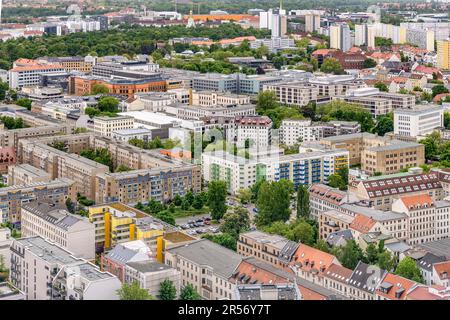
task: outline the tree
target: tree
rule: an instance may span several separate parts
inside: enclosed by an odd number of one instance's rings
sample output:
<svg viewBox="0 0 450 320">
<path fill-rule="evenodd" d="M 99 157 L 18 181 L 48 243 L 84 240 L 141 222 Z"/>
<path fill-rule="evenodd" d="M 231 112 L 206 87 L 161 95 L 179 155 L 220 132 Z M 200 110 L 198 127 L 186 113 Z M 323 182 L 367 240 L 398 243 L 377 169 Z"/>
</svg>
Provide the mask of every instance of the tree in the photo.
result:
<svg viewBox="0 0 450 320">
<path fill-rule="evenodd" d="M 160 287 L 158 298 L 161 300 L 175 300 L 177 292 L 176 293 L 176 288 L 174 284 L 171 280 L 167 279 L 165 279 L 165 280 L 161 282 Z"/>
<path fill-rule="evenodd" d="M 344 71 L 341 65 L 337 59 L 333 58 L 326 58 L 323 62 L 320 68 L 321 71 L 325 73 L 342 74 L 344 73 Z"/>
<path fill-rule="evenodd" d="M 105 97 L 100 98 L 97 105 L 98 109 L 102 112 L 109 112 L 114 113 L 118 111 L 119 101 L 119 100 L 113 97 L 107 96 L 103 96 Z"/>
<path fill-rule="evenodd" d="M 26 98 L 21 98 L 17 100 L 16 103 L 19 106 L 21 106 L 28 109 L 29 110 L 31 110 L 32 105 L 32 101 L 30 99 Z"/>
<path fill-rule="evenodd" d="M 444 85 L 440 84 L 441 85 L 437 85 L 433 87 L 432 88 L 432 96 L 433 98 L 439 94 L 446 93 L 450 92 L 449 91 Z"/>
<path fill-rule="evenodd" d="M 361 249 L 353 239 L 348 241 L 347 241 L 345 246 L 344 246 L 337 248 L 337 253 L 336 255 L 338 259 L 342 264 L 344 267 L 354 270 L 360 260 L 363 260 L 364 256 L 364 255 Z"/>
<path fill-rule="evenodd" d="M 341 190 L 345 190 L 346 188 L 346 184 L 342 176 L 337 173 L 334 173 L 328 177 L 328 185 L 333 188 L 338 188 Z"/>
<path fill-rule="evenodd" d="M 370 58 L 367 58 L 363 63 L 363 67 L 366 68 L 373 68 L 377 66 L 377 65 L 376 61 Z"/>
<path fill-rule="evenodd" d="M 139 283 L 135 281 L 131 284 L 125 283 L 123 283 L 121 287 L 117 292 L 119 296 L 120 300 L 153 300 L 154 298 L 150 295 L 146 289 L 144 289 L 140 288 Z"/>
<path fill-rule="evenodd" d="M 116 172 L 127 172 L 132 170 L 133 169 L 125 165 L 122 164 L 118 166 L 116 170 Z"/>
<path fill-rule="evenodd" d="M 251 202 L 252 197 L 252 193 L 250 189 L 240 188 L 242 189 L 239 189 L 237 193 L 238 193 L 238 197 L 241 204 L 247 204 Z"/>
<path fill-rule="evenodd" d="M 227 187 L 225 181 L 211 181 L 208 185 L 208 206 L 211 211 L 211 217 L 215 220 L 220 220 L 225 213 L 227 208 L 225 203 L 227 194 Z"/>
<path fill-rule="evenodd" d="M 279 107 L 279 104 L 277 96 L 275 92 L 273 91 L 263 91 L 258 94 L 257 99 L 256 107 L 258 111 L 266 112 L 267 111 Z"/>
<path fill-rule="evenodd" d="M 297 219 L 301 218 L 308 219 L 310 215 L 309 198 L 309 192 L 307 188 L 303 185 L 302 185 L 298 187 L 297 194 Z"/>
<path fill-rule="evenodd" d="M 92 87 L 92 89 L 91 94 L 95 95 L 100 94 L 108 94 L 109 92 L 109 90 L 107 86 L 103 84 L 94 84 Z"/>
<path fill-rule="evenodd" d="M 416 263 L 413 259 L 409 257 L 406 257 L 400 261 L 395 270 L 395 274 L 411 280 L 416 282 L 423 283 L 423 278 L 421 272 Z"/>
<path fill-rule="evenodd" d="M 196 196 L 195 196 L 193 201 L 192 204 L 193 208 L 198 210 L 202 209 L 204 204 L 203 202 L 203 198 L 199 195 L 198 195 Z"/>
<path fill-rule="evenodd" d="M 235 238 L 231 235 L 227 233 L 223 233 L 221 234 L 206 234 L 202 236 L 202 237 L 231 250 L 236 251 L 237 249 L 237 239 Z"/>
<path fill-rule="evenodd" d="M 191 206 L 189 202 L 186 198 L 184 198 L 181 205 L 181 209 L 185 211 L 189 210 Z"/>
<path fill-rule="evenodd" d="M 75 205 L 70 198 L 68 198 L 65 203 L 68 211 L 73 214 L 75 211 Z"/>
<path fill-rule="evenodd" d="M 309 245 L 313 245 L 315 241 L 315 233 L 314 229 L 310 224 L 303 220 L 302 221 L 296 222 L 293 226 L 291 231 L 292 235 L 289 239 L 296 242 L 300 242 Z"/>
<path fill-rule="evenodd" d="M 378 255 L 379 253 L 376 247 L 373 243 L 370 243 L 367 247 L 365 251 L 365 254 L 367 263 L 373 265 L 377 263 L 378 259 Z"/>
<path fill-rule="evenodd" d="M 328 253 L 330 252 L 330 249 L 328 245 L 325 240 L 321 239 L 319 240 L 318 240 L 315 246 L 315 248 L 321 251 Z"/>
<path fill-rule="evenodd" d="M 444 126 L 446 129 L 450 129 L 450 112 L 444 112 Z"/>
<path fill-rule="evenodd" d="M 379 89 L 380 91 L 384 92 L 388 92 L 389 90 L 386 84 L 380 81 L 374 84 L 374 87 Z"/>
<path fill-rule="evenodd" d="M 191 284 L 188 284 L 182 288 L 180 294 L 180 300 L 200 300 L 201 298 L 200 294 L 197 292 Z"/>
<path fill-rule="evenodd" d="M 391 272 L 393 269 L 396 263 L 396 259 L 389 251 L 385 250 L 384 251 L 378 254 L 377 260 L 377 264 L 380 268 L 389 271 L 387 272 Z"/>
<path fill-rule="evenodd" d="M 250 225 L 250 221 L 247 209 L 240 207 L 235 207 L 233 211 L 225 214 L 223 218 L 223 221 L 219 229 L 224 233 L 226 233 L 237 239 L 240 233 L 249 229 Z"/>
<path fill-rule="evenodd" d="M 376 125 L 374 129 L 374 132 L 383 137 L 386 133 L 391 132 L 395 129 L 394 128 L 393 113 L 387 113 L 389 114 L 378 116 Z"/>
<path fill-rule="evenodd" d="M 292 182 L 284 179 L 279 180 L 281 181 L 265 182 L 261 185 L 258 194 L 257 207 L 259 212 L 255 219 L 258 226 L 262 226 L 267 225 L 275 221 L 287 221 L 291 215 L 290 202 L 291 195 L 293 191 L 293 186 Z"/>
<path fill-rule="evenodd" d="M 181 206 L 182 203 L 182 199 L 180 195 L 178 193 L 173 199 L 173 203 L 177 206 Z"/>
</svg>

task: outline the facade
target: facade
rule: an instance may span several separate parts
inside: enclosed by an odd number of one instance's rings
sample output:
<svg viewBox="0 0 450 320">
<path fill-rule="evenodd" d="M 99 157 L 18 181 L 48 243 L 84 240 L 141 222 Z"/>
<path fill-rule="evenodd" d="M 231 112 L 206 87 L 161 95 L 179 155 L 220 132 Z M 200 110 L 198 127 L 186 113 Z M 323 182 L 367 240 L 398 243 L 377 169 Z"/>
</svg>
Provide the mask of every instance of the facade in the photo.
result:
<svg viewBox="0 0 450 320">
<path fill-rule="evenodd" d="M 52 64 L 42 63 L 35 60 L 19 59 L 14 62 L 13 68 L 9 70 L 8 74 L 9 84 L 10 88 L 15 89 L 19 89 L 25 87 L 35 86 L 39 85 L 40 81 L 40 76 L 51 73 L 61 73 L 65 71 L 63 66 L 59 64 Z"/>
<path fill-rule="evenodd" d="M 164 168 L 146 169 L 132 171 L 119 173 L 107 173 L 95 176 L 95 186 L 96 192 L 95 199 L 97 203 L 105 203 L 118 201 L 125 204 L 135 205 L 139 202 L 146 203 L 150 200 L 167 202 L 177 195 L 183 196 L 191 190 L 195 193 L 201 192 L 201 171 L 199 166 L 185 164 L 187 165 L 177 167 L 173 166 Z"/>
<path fill-rule="evenodd" d="M 238 105 L 245 105 L 250 104 L 250 97 L 247 95 L 228 94 L 226 93 L 207 91 L 202 91 L 198 92 L 192 92 L 192 101 L 191 105 L 198 106 L 214 106 L 221 105 L 219 106 Z"/>
<path fill-rule="evenodd" d="M 71 253 L 52 243 L 47 241 L 40 237 L 31 237 L 14 240 L 11 246 L 11 259 L 10 282 L 25 294 L 27 300 L 119 300 L 116 292 L 120 287 L 120 281 L 114 276 L 108 273 L 100 272 L 96 266 L 83 259 L 77 258 Z"/>
<path fill-rule="evenodd" d="M 3 147 L 5 148 L 0 148 L 0 173 L 7 173 L 10 167 L 15 165 L 16 161 L 17 161 L 16 157 L 16 153 L 13 147 Z"/>
<path fill-rule="evenodd" d="M 101 136 L 112 137 L 112 133 L 115 131 L 134 128 L 134 118 L 126 116 L 120 116 L 116 117 L 94 117 L 94 133 Z"/>
<path fill-rule="evenodd" d="M 225 299 L 232 299 L 235 291 L 235 284 L 230 283 L 229 279 L 241 261 L 241 256 L 235 252 L 205 239 L 201 239 L 190 243 L 186 245 L 172 248 L 166 250 L 165 259 L 165 264 L 179 271 L 181 275 L 181 287 L 191 284 L 194 288 L 203 298 L 208 300 Z"/>
<path fill-rule="evenodd" d="M 0 228 L 0 258 L 2 262 L 2 264 L 4 268 L 9 269 L 10 267 L 10 246 L 13 240 L 11 236 L 11 232 L 9 228 Z"/>
<path fill-rule="evenodd" d="M 335 49 L 342 50 L 340 51 L 347 52 L 351 47 L 351 43 L 350 30 L 349 26 L 345 23 L 341 23 L 343 24 L 338 24 L 330 26 L 330 48 Z"/>
<path fill-rule="evenodd" d="M 303 153 L 284 156 L 274 156 L 262 157 L 258 159 L 246 159 L 242 157 L 232 155 L 222 151 L 202 154 L 202 173 L 205 181 L 219 180 L 226 181 L 229 193 L 234 193 L 243 188 L 249 188 L 257 182 L 262 180 L 269 181 L 278 181 L 281 179 L 286 179 L 292 181 L 295 187 L 299 185 L 307 185 L 320 182 L 327 182 L 328 177 L 348 165 L 348 151 L 340 151 L 335 150 L 324 152 L 320 151 Z"/>
<path fill-rule="evenodd" d="M 20 224 L 21 218 L 21 207 L 23 203 L 27 203 L 33 201 L 37 201 L 58 204 L 64 204 L 67 199 L 76 200 L 77 189 L 74 182 L 68 179 L 57 179 L 46 183 L 40 182 L 27 185 L 17 185 L 4 188 L 0 188 L 0 207 L 4 221 L 8 221 L 14 224 Z"/>
<path fill-rule="evenodd" d="M 176 296 L 178 296 L 180 291 L 181 273 L 177 270 L 157 261 L 153 261 L 151 262 L 128 262 L 126 265 L 125 278 L 125 282 L 128 283 L 138 282 L 141 288 L 148 290 L 149 294 L 155 297 L 159 296 L 160 286 L 163 281 L 168 280 L 172 282 L 176 289 Z"/>
<path fill-rule="evenodd" d="M 356 25 L 355 26 L 355 46 L 366 46 L 369 48 L 375 48 L 375 31 L 373 27 L 367 24 L 358 24 Z"/>
<path fill-rule="evenodd" d="M 283 82 L 279 83 L 271 84 L 264 86 L 264 91 L 272 91 L 276 93 L 279 102 L 288 105 L 299 106 L 299 107 L 307 105 L 310 102 L 316 101 L 318 96 L 319 92 L 318 88 L 309 84 L 302 82 Z"/>
<path fill-rule="evenodd" d="M 413 109 L 398 109 L 394 110 L 394 134 L 401 136 L 414 137 L 424 137 L 432 132 L 436 129 L 444 126 L 444 109 L 440 106 L 418 106 Z"/>
<path fill-rule="evenodd" d="M 320 18 L 321 18 L 320 14 L 316 14 L 312 13 L 310 14 L 306 14 L 305 17 L 305 31 L 308 32 L 312 32 L 319 31 L 320 27 Z"/>
<path fill-rule="evenodd" d="M 325 123 L 314 123 L 310 120 L 298 119 L 287 119 L 282 121 L 279 131 L 280 143 L 287 146 L 292 146 L 304 142 L 317 141 L 323 138 L 331 136 L 339 136 L 341 135 L 357 133 L 361 131 L 361 127 L 358 122 L 342 121 L 332 121 Z"/>
<path fill-rule="evenodd" d="M 135 240 L 142 240 L 148 245 L 156 241 L 156 237 L 162 236 L 164 229 L 172 228 L 169 225 L 139 210 L 121 203 L 110 203 L 105 205 L 98 205 L 89 207 L 89 213 L 88 211 L 89 221 L 95 226 L 95 244 L 97 249 L 104 250 L 109 250 L 119 244 Z"/>
<path fill-rule="evenodd" d="M 437 41 L 437 64 L 438 68 L 446 70 L 450 70 L 450 41 L 446 40 L 439 40 L 441 41 Z"/>
<path fill-rule="evenodd" d="M 8 170 L 8 178 L 7 180 L 9 185 L 28 185 L 33 183 L 42 182 L 51 182 L 51 175 L 44 171 L 27 164 L 18 164 L 20 165 L 10 166 Z"/>
<path fill-rule="evenodd" d="M 359 200 L 353 193 L 347 192 L 342 191 L 328 186 L 323 184 L 314 184 L 309 188 L 310 210 L 310 215 L 316 220 L 318 220 L 320 213 L 328 211 L 336 210 L 344 204 L 358 202 Z"/>
<path fill-rule="evenodd" d="M 244 147 L 247 140 L 251 147 L 262 148 L 267 148 L 271 145 L 272 141 L 272 122 L 269 117 L 263 116 L 248 116 L 246 117 L 237 117 L 235 120 L 235 126 L 234 130 L 228 130 L 234 132 L 230 138 L 236 143 L 238 147 Z"/>
<path fill-rule="evenodd" d="M 33 202 L 22 205 L 21 212 L 21 233 L 22 237 L 32 237 L 39 236 L 53 242 L 62 248 L 71 252 L 77 256 L 89 260 L 95 260 L 95 247 L 94 243 L 95 233 L 94 226 L 86 219 L 71 214 L 63 208 L 66 206 L 54 206 L 46 204 L 42 204 L 37 202 Z"/>
</svg>

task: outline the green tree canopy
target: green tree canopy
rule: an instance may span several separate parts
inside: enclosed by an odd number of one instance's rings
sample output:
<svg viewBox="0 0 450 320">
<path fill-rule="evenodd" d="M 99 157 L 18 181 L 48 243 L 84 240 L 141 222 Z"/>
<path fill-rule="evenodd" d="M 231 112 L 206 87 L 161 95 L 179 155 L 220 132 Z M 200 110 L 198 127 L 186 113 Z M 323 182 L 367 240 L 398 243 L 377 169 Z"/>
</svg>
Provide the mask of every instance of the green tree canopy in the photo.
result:
<svg viewBox="0 0 450 320">
<path fill-rule="evenodd" d="M 223 233 L 227 233 L 237 239 L 240 233 L 249 229 L 250 225 L 250 221 L 248 213 L 248 210 L 242 207 L 235 207 L 233 211 L 229 212 L 224 215 L 222 225 L 221 223 L 220 229 Z"/>
<path fill-rule="evenodd" d="M 302 185 L 301 184 L 298 188 L 297 193 L 297 218 L 300 218 L 309 219 L 310 214 L 309 197 L 309 192 L 307 187 Z"/>
<path fill-rule="evenodd" d="M 130 284 L 126 283 L 123 283 L 121 288 L 117 292 L 119 296 L 120 300 L 153 300 L 154 298 L 150 295 L 146 289 L 141 289 L 138 283 L 139 282 L 134 281 L 134 282 Z"/>
<path fill-rule="evenodd" d="M 421 272 L 416 263 L 413 259 L 409 257 L 406 257 L 400 261 L 397 266 L 395 270 L 395 274 L 411 280 L 416 282 L 423 283 L 423 278 Z"/>
<path fill-rule="evenodd" d="M 182 288 L 180 294 L 180 300 L 200 300 L 201 298 L 200 294 L 199 294 L 191 284 L 188 284 Z"/>
<path fill-rule="evenodd" d="M 176 298 L 177 293 L 176 288 L 173 282 L 174 281 L 168 280 L 170 279 L 165 279 L 165 280 L 161 282 L 160 287 L 158 298 L 161 300 L 175 300 Z"/>
<path fill-rule="evenodd" d="M 342 74 L 344 73 L 344 71 L 341 65 L 337 59 L 333 58 L 326 58 L 323 62 L 319 70 L 325 73 Z"/>
<path fill-rule="evenodd" d="M 227 189 L 226 182 L 222 181 L 211 181 L 208 185 L 208 206 L 211 211 L 211 217 L 215 220 L 220 220 L 226 212 L 227 208 L 226 203 Z"/>
</svg>

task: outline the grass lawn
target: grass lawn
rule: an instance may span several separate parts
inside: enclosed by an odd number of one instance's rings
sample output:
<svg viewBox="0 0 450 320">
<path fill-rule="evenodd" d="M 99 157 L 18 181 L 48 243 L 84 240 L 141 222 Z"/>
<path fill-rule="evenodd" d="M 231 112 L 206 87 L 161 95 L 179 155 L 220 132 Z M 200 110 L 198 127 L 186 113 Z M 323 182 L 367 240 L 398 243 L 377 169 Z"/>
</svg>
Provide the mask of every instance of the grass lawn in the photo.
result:
<svg viewBox="0 0 450 320">
<path fill-rule="evenodd" d="M 181 208 L 177 207 L 174 212 L 175 213 L 171 213 L 175 219 L 177 218 L 181 218 L 185 217 L 201 215 L 206 215 L 210 213 L 209 209 L 208 207 L 204 207 L 201 209 L 197 209 L 191 208 L 188 210 L 182 210 Z"/>
</svg>

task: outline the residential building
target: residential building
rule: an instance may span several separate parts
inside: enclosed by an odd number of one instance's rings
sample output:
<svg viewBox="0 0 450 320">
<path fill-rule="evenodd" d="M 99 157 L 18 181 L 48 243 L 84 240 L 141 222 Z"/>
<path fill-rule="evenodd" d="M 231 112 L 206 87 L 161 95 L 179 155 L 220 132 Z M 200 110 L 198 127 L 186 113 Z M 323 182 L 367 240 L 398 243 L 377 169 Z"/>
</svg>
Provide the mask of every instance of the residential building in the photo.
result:
<svg viewBox="0 0 450 320">
<path fill-rule="evenodd" d="M 191 190 L 195 193 L 201 192 L 201 171 L 200 166 L 188 164 L 177 166 L 173 166 L 161 168 L 135 170 L 127 172 L 108 173 L 96 175 L 95 180 L 95 184 L 96 194 L 94 199 L 98 203 L 120 202 L 126 204 L 135 205 L 140 202 L 145 204 L 150 200 L 161 201 L 166 202 L 172 199 L 177 195 L 183 196 Z"/>
<path fill-rule="evenodd" d="M 337 24 L 330 26 L 330 48 L 335 49 L 342 50 L 340 51 L 347 52 L 351 47 L 351 43 L 350 30 L 349 26 L 345 23 L 340 23 L 342 24 Z"/>
<path fill-rule="evenodd" d="M 282 121 L 279 131 L 280 143 L 287 146 L 291 146 L 296 145 L 302 142 L 306 142 L 317 141 L 323 138 L 331 136 L 337 136 L 361 132 L 361 127 L 358 122 L 346 121 L 332 121 L 324 123 L 314 123 L 310 120 L 306 119 L 287 119 Z"/>
<path fill-rule="evenodd" d="M 439 262 L 434 264 L 433 267 L 433 274 L 432 283 L 443 287 L 448 289 L 450 286 L 450 280 L 449 276 L 450 270 L 450 261 L 446 261 L 444 262 Z"/>
<path fill-rule="evenodd" d="M 393 175 L 373 177 L 367 180 L 357 181 L 352 182 L 349 186 L 349 190 L 354 193 L 360 199 L 367 202 L 371 206 L 377 209 L 384 210 L 390 210 L 394 201 L 400 197 L 418 195 L 427 192 L 434 201 L 442 200 L 445 196 L 442 186 L 440 182 L 438 173 L 432 171 L 427 174 L 421 174 L 402 173 Z"/>
<path fill-rule="evenodd" d="M 140 284 L 140 288 L 148 290 L 149 294 L 154 297 L 158 297 L 160 291 L 161 283 L 166 280 L 171 281 L 176 290 L 177 298 L 180 292 L 181 272 L 158 261 L 141 261 L 139 262 L 129 262 L 126 264 L 125 277 L 125 283 L 131 283 L 136 282 Z"/>
<path fill-rule="evenodd" d="M 314 102 L 318 99 L 319 90 L 314 86 L 307 83 L 301 82 L 281 82 L 279 83 L 269 84 L 264 86 L 264 91 L 272 91 L 276 93 L 279 102 L 284 104 L 301 107 L 306 105 L 310 102 Z"/>
<path fill-rule="evenodd" d="M 201 297 L 208 300 L 225 299 L 233 299 L 233 295 L 235 291 L 235 284 L 231 283 L 229 280 L 242 260 L 241 256 L 235 252 L 206 239 L 202 239 L 182 246 L 174 247 L 166 250 L 165 257 L 165 264 L 177 270 L 181 273 L 181 287 L 191 284 Z"/>
<path fill-rule="evenodd" d="M 95 260 L 95 233 L 94 226 L 85 218 L 71 214 L 65 209 L 65 205 L 50 205 L 47 203 L 40 203 L 35 201 L 27 204 L 23 204 L 21 210 L 21 237 L 32 237 L 39 236 L 56 244 L 62 248 L 71 252 L 77 256 L 89 260 Z"/>
<path fill-rule="evenodd" d="M 436 129 L 444 126 L 444 110 L 442 106 L 435 105 L 437 106 L 420 105 L 415 107 L 414 109 L 398 109 L 394 110 L 394 134 L 402 136 L 415 137 L 424 137 L 432 132 Z"/>
<path fill-rule="evenodd" d="M 373 27 L 367 24 L 358 24 L 356 25 L 355 26 L 355 46 L 366 46 L 369 48 L 375 48 L 375 31 Z"/>
<path fill-rule="evenodd" d="M 311 217 L 318 221 L 320 213 L 330 211 L 336 210 L 344 204 L 358 202 L 359 200 L 353 193 L 349 192 L 345 192 L 328 186 L 323 184 L 312 184 L 309 189 L 310 209 L 310 213 Z"/>
<path fill-rule="evenodd" d="M 246 142 L 248 142 L 250 147 L 266 149 L 272 144 L 272 122 L 270 118 L 266 116 L 248 116 L 244 117 L 236 117 L 235 122 L 235 126 L 234 130 L 228 130 L 229 137 L 229 141 L 232 141 L 236 143 L 238 147 L 245 147 Z"/>
<path fill-rule="evenodd" d="M 321 17 L 320 14 L 311 13 L 305 15 L 305 31 L 308 32 L 318 32 L 320 28 L 320 21 Z"/>
<path fill-rule="evenodd" d="M 435 34 L 433 30 L 426 29 L 412 28 L 407 28 L 406 31 L 406 42 L 419 47 L 420 48 L 426 49 L 428 51 L 435 51 Z"/>
<path fill-rule="evenodd" d="M 351 299 L 360 300 L 376 300 L 376 291 L 385 275 L 386 271 L 375 266 L 371 266 L 367 264 L 360 261 L 354 270 L 349 278 L 348 283 L 350 286 L 348 293 Z"/>
<path fill-rule="evenodd" d="M 112 132 L 112 138 L 118 141 L 123 143 L 127 143 L 132 139 L 137 139 L 142 140 L 145 142 L 151 141 L 154 137 L 153 136 L 153 130 L 152 130 L 145 128 L 135 128 L 131 129 L 122 129 L 116 130 Z"/>
<path fill-rule="evenodd" d="M 156 242 L 156 238 L 162 235 L 165 229 L 173 229 L 171 226 L 135 208 L 117 202 L 103 205 L 98 205 L 89 207 L 88 218 L 95 228 L 95 242 L 96 248 L 108 250 L 116 246 L 121 243 L 137 240 L 143 240 L 148 246 Z"/>
<path fill-rule="evenodd" d="M 16 153 L 13 147 L 2 147 L 4 148 L 0 148 L 0 173 L 7 173 L 10 167 L 15 165 L 16 161 L 17 161 L 16 157 Z"/>
<path fill-rule="evenodd" d="M 293 182 L 294 186 L 303 185 L 328 181 L 328 177 L 342 168 L 348 165 L 348 152 L 334 150 L 325 152 L 321 151 L 309 152 L 283 156 L 277 155 L 263 156 L 251 159 L 246 159 L 242 157 L 232 155 L 222 151 L 206 152 L 202 154 L 202 174 L 205 181 L 220 180 L 227 182 L 228 191 L 234 194 L 241 188 L 249 188 L 257 182 L 262 180 L 269 181 L 278 181 L 281 179 L 286 179 Z"/>
<path fill-rule="evenodd" d="M 377 300 L 405 300 L 407 295 L 410 290 L 414 288 L 418 284 L 415 282 L 400 276 L 390 273 L 386 273 L 382 279 L 380 283 L 375 292 Z"/>
<path fill-rule="evenodd" d="M 450 41 L 448 40 L 439 40 L 441 41 L 437 41 L 437 67 L 441 69 L 448 70 L 450 70 Z"/>
<path fill-rule="evenodd" d="M 0 207 L 3 221 L 8 221 L 14 224 L 20 224 L 21 218 L 21 208 L 23 204 L 33 201 L 45 202 L 57 204 L 64 204 L 69 199 L 75 203 L 76 199 L 77 189 L 73 181 L 65 178 L 50 181 L 45 183 L 43 182 L 34 183 L 27 185 L 18 185 L 2 188 L 0 188 Z"/>
<path fill-rule="evenodd" d="M 67 72 L 76 71 L 84 73 L 90 73 L 92 70 L 95 63 L 95 58 L 91 56 L 82 57 L 80 56 L 71 56 L 67 57 L 46 57 L 38 58 L 38 61 L 42 61 L 47 63 L 58 64 L 62 66 Z"/>
<path fill-rule="evenodd" d="M 10 257 L 10 246 L 12 243 L 13 239 L 11 236 L 11 232 L 9 228 L 0 228 L 0 258 L 2 262 L 3 267 L 7 269 L 10 269 L 11 260 Z"/>
<path fill-rule="evenodd" d="M 444 257 L 435 255 L 435 254 L 428 252 L 426 252 L 424 256 L 418 260 L 417 259 L 416 263 L 420 270 L 423 278 L 426 285 L 430 286 L 434 284 L 433 279 L 434 264 L 444 262 L 447 260 Z"/>
<path fill-rule="evenodd" d="M 127 263 L 146 262 L 150 262 L 156 260 L 156 252 L 152 252 L 146 243 L 141 240 L 135 240 L 133 241 L 119 243 L 106 253 L 102 253 L 100 262 L 101 266 L 101 270 L 106 271 L 116 276 L 121 282 L 125 282 L 126 273 L 125 270 Z"/>
<path fill-rule="evenodd" d="M 11 259 L 10 282 L 17 288 L 25 294 L 27 300 L 114 300 L 118 300 L 117 291 L 120 287 L 120 281 L 113 275 L 99 271 L 98 267 L 82 259 L 76 257 L 68 251 L 40 237 L 15 239 L 11 246 Z"/>
<path fill-rule="evenodd" d="M 115 131 L 134 128 L 134 118 L 127 116 L 122 116 L 112 117 L 105 116 L 101 117 L 94 117 L 94 133 L 101 136 L 112 137 L 112 133 Z"/>
<path fill-rule="evenodd" d="M 44 171 L 34 167 L 28 164 L 18 164 L 20 165 L 10 166 L 8 170 L 8 176 L 7 180 L 9 185 L 28 185 L 34 183 L 42 182 L 46 183 L 51 181 L 51 175 Z"/>
<path fill-rule="evenodd" d="M 252 231 L 240 234 L 237 244 L 237 251 L 240 255 L 248 257 L 254 257 L 271 265 L 277 268 L 282 268 L 287 266 L 297 248 L 298 244 L 278 235 L 272 235 L 259 231 Z"/>
</svg>

